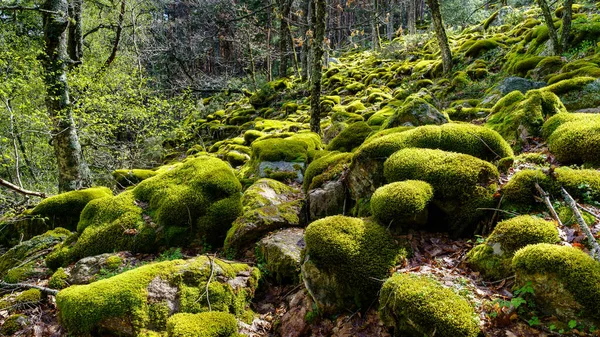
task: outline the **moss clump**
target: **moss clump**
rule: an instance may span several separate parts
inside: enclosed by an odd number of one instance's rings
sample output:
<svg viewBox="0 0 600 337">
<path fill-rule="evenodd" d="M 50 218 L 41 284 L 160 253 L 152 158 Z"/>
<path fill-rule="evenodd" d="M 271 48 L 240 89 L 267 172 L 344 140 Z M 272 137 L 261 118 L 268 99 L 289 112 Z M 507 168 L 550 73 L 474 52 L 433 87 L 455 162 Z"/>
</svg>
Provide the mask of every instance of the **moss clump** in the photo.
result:
<svg viewBox="0 0 600 337">
<path fill-rule="evenodd" d="M 546 309 L 548 304 L 542 296 L 548 294 L 548 280 L 558 281 L 584 309 L 584 314 L 595 319 L 600 319 L 600 264 L 584 252 L 575 248 L 542 243 L 527 246 L 515 253 L 512 264 L 516 272 L 516 278 L 517 286 L 523 286 L 528 282 L 532 282 L 534 293 L 538 307 Z M 540 276 L 544 283 L 540 283 L 535 280 Z M 555 288 L 550 288 L 552 293 Z"/>
<path fill-rule="evenodd" d="M 413 96 L 409 96 L 399 108 L 394 110 L 394 113 L 381 125 L 384 129 L 407 125 L 412 126 L 417 126 L 431 124 L 443 124 L 449 121 L 448 117 L 439 111 L 431 104 L 424 99 Z M 385 107 L 391 107 L 393 103 Z"/>
<path fill-rule="evenodd" d="M 158 174 L 157 172 L 152 170 L 138 169 L 133 169 L 129 170 L 125 169 L 122 169 L 113 171 L 112 175 L 115 180 L 119 186 L 123 188 L 130 186 L 135 185 L 144 180 L 154 176 Z"/>
<path fill-rule="evenodd" d="M 214 275 L 209 286 L 212 309 L 218 308 L 239 315 L 243 312 L 257 285 L 259 276 L 258 270 L 243 264 L 229 263 L 216 259 L 209 260 L 206 256 L 190 260 L 176 260 L 146 265 L 110 278 L 101 280 L 88 285 L 72 286 L 59 292 L 56 298 L 61 324 L 71 333 L 77 335 L 85 335 L 108 320 L 127 326 L 135 332 L 154 324 L 150 320 L 150 304 L 148 288 L 152 287 L 151 283 L 159 283 L 163 287 L 175 289 L 180 300 L 180 310 L 185 311 L 193 310 L 195 312 L 208 311 L 208 304 L 204 293 L 211 270 Z M 246 283 L 234 289 L 228 282 L 239 274 L 249 276 Z M 186 303 L 194 303 L 193 308 Z"/>
<path fill-rule="evenodd" d="M 248 146 L 250 146 L 255 140 L 265 136 L 265 133 L 255 130 L 249 130 L 244 133 L 244 144 Z"/>
<path fill-rule="evenodd" d="M 524 76 L 530 70 L 536 68 L 536 67 L 541 61 L 545 59 L 545 57 L 541 56 L 532 56 L 534 57 L 529 57 L 519 61 L 515 64 L 513 70 L 512 68 L 512 72 L 520 76 Z"/>
<path fill-rule="evenodd" d="M 588 84 L 597 80 L 593 77 L 589 77 L 577 77 L 563 80 L 543 88 L 540 90 L 551 92 L 557 95 L 562 95 L 572 91 L 580 90 Z"/>
<path fill-rule="evenodd" d="M 62 268 L 58 268 L 53 274 L 49 280 L 48 284 L 50 288 L 55 289 L 62 289 L 68 286 L 68 276 L 64 269 Z"/>
<path fill-rule="evenodd" d="M 354 113 L 360 112 L 366 109 L 366 108 L 362 102 L 357 100 L 358 101 L 354 101 L 346 106 L 345 105 L 345 109 L 347 112 Z"/>
<path fill-rule="evenodd" d="M 400 230 L 406 229 L 404 225 L 417 224 L 421 224 L 427 222 L 427 207 L 434 194 L 431 185 L 425 182 L 416 180 L 408 180 L 389 184 L 379 188 L 374 192 L 370 203 L 373 216 L 379 223 L 385 226 L 392 226 Z"/>
<path fill-rule="evenodd" d="M 42 295 L 41 291 L 38 289 L 28 289 L 16 296 L 14 300 L 16 304 L 20 304 L 35 303 L 41 301 Z"/>
<path fill-rule="evenodd" d="M 552 93 L 540 90 L 530 90 L 524 96 L 518 92 L 513 92 L 501 99 L 492 109 L 492 116 L 486 121 L 486 126 L 500 133 L 503 137 L 509 141 L 522 141 L 524 137 L 537 136 L 541 135 L 541 128 L 545 120 L 556 114 L 566 112 L 566 109 L 558 97 Z"/>
<path fill-rule="evenodd" d="M 353 157 L 352 153 L 347 153 L 331 152 L 313 161 L 306 169 L 303 183 L 303 187 L 305 191 L 321 187 L 323 183 L 334 180 L 340 177 L 345 167 L 349 165 Z"/>
<path fill-rule="evenodd" d="M 119 267 L 120 267 L 123 262 L 123 260 L 120 256 L 116 255 L 115 255 L 108 257 L 105 262 L 105 267 L 110 270 L 115 270 Z"/>
<path fill-rule="evenodd" d="M 500 279 L 508 276 L 513 272 L 511 263 L 514 253 L 519 249 L 528 245 L 540 243 L 548 243 L 553 244 L 559 241 L 558 231 L 554 223 L 529 215 L 523 215 L 498 223 L 491 235 L 486 239 L 485 243 L 477 246 L 468 253 L 467 257 L 467 261 L 473 269 L 480 272 L 485 278 L 492 279 Z"/>
<path fill-rule="evenodd" d="M 26 324 L 27 320 L 26 316 L 21 314 L 15 314 L 7 318 L 0 329 L 0 333 L 1 333 L 5 336 L 13 336 L 15 333 L 24 328 L 24 324 L 20 323 L 22 322 Z"/>
<path fill-rule="evenodd" d="M 600 136 L 600 120 L 594 120 L 592 121 L 576 121 L 565 123 L 560 126 L 552 133 L 548 139 L 549 148 L 559 161 L 565 164 L 581 164 L 586 163 L 596 166 L 600 165 Z"/>
<path fill-rule="evenodd" d="M 473 229 L 477 222 L 485 214 L 477 208 L 488 207 L 493 203 L 493 196 L 499 176 L 498 170 L 491 164 L 469 155 L 430 149 L 407 148 L 394 153 L 384 164 L 384 174 L 387 181 L 391 182 L 409 180 L 422 180 L 430 184 L 434 190 L 434 197 L 432 203 L 445 214 L 445 219 L 440 224 L 447 223 L 447 228 L 442 228 L 455 236 L 459 236 Z"/>
<path fill-rule="evenodd" d="M 552 179 L 545 174 L 542 170 L 522 170 L 513 175 L 507 184 L 502 187 L 502 191 L 504 203 L 505 206 L 514 207 L 521 209 L 527 209 L 536 204 L 534 196 L 538 195 L 535 185 L 537 183 L 545 190 L 549 192 L 553 185 Z"/>
<path fill-rule="evenodd" d="M 542 136 L 547 139 L 558 127 L 566 123 L 572 122 L 585 123 L 600 121 L 600 114 L 580 113 L 560 113 L 553 116 L 547 120 L 544 124 L 542 128 Z"/>
<path fill-rule="evenodd" d="M 358 122 L 352 124 L 344 130 L 330 142 L 326 148 L 326 150 L 331 151 L 350 152 L 362 144 L 367 137 L 373 132 L 372 128 L 365 122 Z"/>
<path fill-rule="evenodd" d="M 264 137 L 257 140 L 252 144 L 252 161 L 256 163 L 264 161 L 277 161 L 300 162 L 305 162 L 308 158 L 308 152 L 316 150 L 321 148 L 321 141 L 319 136 L 313 133 L 299 133 L 288 137 L 280 138 L 268 138 Z"/>
<path fill-rule="evenodd" d="M 394 327 L 395 335 L 426 336 L 449 336 L 476 337 L 480 333 L 478 316 L 468 301 L 455 293 L 450 289 L 427 277 L 407 274 L 396 274 L 385 282 L 381 291 L 379 312 L 381 318 L 386 325 Z"/>
<path fill-rule="evenodd" d="M 204 312 L 206 313 L 195 314 L 183 313 L 170 316 L 167 322 L 167 332 L 170 337 L 237 337 L 238 333 L 237 322 L 234 316 L 230 314 L 221 312 Z"/>
<path fill-rule="evenodd" d="M 311 223 L 306 229 L 305 233 L 306 249 L 304 255 L 309 259 L 304 261 L 303 274 L 308 290 L 319 301 L 318 287 L 323 285 L 310 272 L 307 264 L 316 266 L 320 272 L 331 276 L 335 281 L 336 286 L 331 292 L 335 299 L 330 299 L 337 303 L 337 308 L 347 308 L 353 306 L 365 309 L 371 304 L 381 285 L 377 280 L 387 278 L 390 269 L 406 254 L 394 241 L 392 237 L 385 228 L 373 222 L 360 219 L 341 216 L 330 216 Z"/>
<path fill-rule="evenodd" d="M 357 93 L 360 91 L 364 90 L 365 86 L 363 83 L 359 82 L 354 82 L 345 86 L 345 89 L 351 93 Z"/>
<path fill-rule="evenodd" d="M 500 46 L 497 40 L 493 39 L 485 39 L 483 40 L 479 40 L 472 44 L 466 52 L 465 56 L 473 58 L 477 58 L 482 54 L 488 51 L 496 48 Z"/>
<path fill-rule="evenodd" d="M 105 187 L 97 187 L 76 191 L 71 191 L 47 198 L 42 201 L 31 211 L 31 215 L 48 218 L 51 224 L 48 229 L 56 227 L 63 227 L 72 230 L 76 227 L 80 214 L 86 205 L 92 200 L 109 196 L 112 196 L 112 191 Z"/>
</svg>

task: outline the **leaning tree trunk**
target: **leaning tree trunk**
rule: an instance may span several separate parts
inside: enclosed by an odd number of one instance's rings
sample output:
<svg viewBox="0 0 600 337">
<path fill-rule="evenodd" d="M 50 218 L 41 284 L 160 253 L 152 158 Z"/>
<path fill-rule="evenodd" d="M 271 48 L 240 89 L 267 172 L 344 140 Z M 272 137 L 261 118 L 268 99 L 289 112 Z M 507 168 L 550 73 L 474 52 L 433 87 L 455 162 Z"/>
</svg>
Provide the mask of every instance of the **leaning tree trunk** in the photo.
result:
<svg viewBox="0 0 600 337">
<path fill-rule="evenodd" d="M 432 13 L 432 19 L 437 38 L 441 53 L 443 64 L 444 73 L 447 74 L 451 71 L 452 67 L 452 56 L 451 51 L 449 47 L 446 33 L 440 11 L 439 0 L 427 0 L 427 3 Z"/>
<path fill-rule="evenodd" d="M 46 106 L 51 120 L 53 124 L 52 139 L 58 166 L 59 180 L 59 191 L 66 191 L 79 189 L 91 185 L 91 175 L 87 165 L 84 160 L 75 125 L 73 118 L 66 73 L 66 66 L 68 62 L 67 49 L 68 6 L 67 0 L 47 0 L 44 6 L 43 18 L 44 25 L 45 55 L 42 62 L 44 67 L 44 80 L 47 91 Z"/>
<path fill-rule="evenodd" d="M 80 62 L 83 56 L 83 52 L 82 47 L 83 43 L 82 26 L 82 4 L 83 0 L 72 0 L 68 8 L 68 12 L 70 20 L 71 21 L 68 27 L 68 52 L 69 56 L 72 60 L 76 62 Z"/>
<path fill-rule="evenodd" d="M 312 60 L 311 83 L 311 116 L 310 123 L 311 131 L 320 134 L 320 116 L 321 112 L 320 103 L 322 69 L 322 67 L 324 49 L 323 45 L 325 36 L 325 31 L 327 11 L 327 7 L 326 0 L 314 0 L 314 9 L 311 21 L 314 34 L 312 44 Z"/>
<path fill-rule="evenodd" d="M 572 10 L 573 0 L 565 0 L 563 10 L 563 22 L 562 27 L 561 46 L 563 51 L 568 51 L 570 47 L 571 32 L 572 18 Z"/>
<path fill-rule="evenodd" d="M 292 41 L 290 41 L 290 36 L 288 23 L 291 10 L 292 2 L 291 0 L 281 0 L 280 11 L 279 15 L 282 17 L 280 17 L 279 38 L 279 51 L 280 55 L 279 72 L 279 77 L 284 77 L 287 75 L 288 61 L 290 59 L 289 54 L 288 48 L 292 45 Z"/>
<path fill-rule="evenodd" d="M 408 0 L 407 22 L 408 33 L 413 36 L 416 32 L 416 0 Z"/>
<path fill-rule="evenodd" d="M 556 29 L 555 29 L 551 12 L 548 4 L 546 0 L 537 0 L 542 10 L 543 16 L 548 29 L 550 39 L 553 46 L 553 51 L 555 55 L 560 55 L 560 46 Z"/>
</svg>

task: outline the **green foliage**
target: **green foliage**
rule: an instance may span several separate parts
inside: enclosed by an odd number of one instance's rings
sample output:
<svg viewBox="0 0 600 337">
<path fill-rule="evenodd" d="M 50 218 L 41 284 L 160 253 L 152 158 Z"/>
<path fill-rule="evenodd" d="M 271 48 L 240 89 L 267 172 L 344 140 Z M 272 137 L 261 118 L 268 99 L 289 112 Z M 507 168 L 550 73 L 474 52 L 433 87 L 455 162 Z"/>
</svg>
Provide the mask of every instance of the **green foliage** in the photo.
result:
<svg viewBox="0 0 600 337">
<path fill-rule="evenodd" d="M 427 277 L 407 274 L 396 274 L 385 282 L 381 291 L 379 312 L 382 319 L 386 325 L 394 327 L 395 332 L 399 335 L 430 336 L 434 335 L 447 336 L 476 337 L 480 332 L 478 316 L 468 301 L 455 293 L 450 289 Z"/>
<path fill-rule="evenodd" d="M 426 222 L 427 207 L 434 194 L 433 188 L 426 182 L 415 180 L 408 180 L 389 184 L 377 189 L 372 196 L 370 204 L 373 216 L 378 222 L 384 226 L 392 226 L 396 228 L 403 229 L 403 224 L 414 222 L 423 222 L 423 217 Z"/>
</svg>

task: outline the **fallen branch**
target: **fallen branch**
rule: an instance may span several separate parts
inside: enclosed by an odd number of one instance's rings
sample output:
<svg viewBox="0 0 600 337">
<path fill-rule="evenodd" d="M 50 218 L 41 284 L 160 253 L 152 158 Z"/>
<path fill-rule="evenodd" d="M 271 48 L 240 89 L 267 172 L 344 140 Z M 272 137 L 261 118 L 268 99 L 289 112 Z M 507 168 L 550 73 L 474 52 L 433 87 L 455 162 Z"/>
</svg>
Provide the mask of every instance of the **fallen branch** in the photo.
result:
<svg viewBox="0 0 600 337">
<path fill-rule="evenodd" d="M 0 288 L 5 288 L 14 289 L 19 288 L 32 289 L 36 289 L 40 290 L 44 294 L 56 296 L 57 295 L 59 291 L 54 289 L 49 288 L 30 284 L 22 283 L 7 283 L 3 281 L 0 281 Z"/>
<path fill-rule="evenodd" d="M 550 212 L 552 216 L 562 228 L 563 224 L 562 223 L 550 200 L 550 195 L 542 189 L 540 185 L 539 185 L 536 181 L 535 186 L 541 197 L 544 203 Z"/>
<path fill-rule="evenodd" d="M 567 204 L 574 214 L 581 229 L 586 235 L 591 246 L 592 247 L 591 252 L 592 257 L 598 261 L 600 261 L 600 246 L 594 237 L 589 227 L 585 221 L 579 210 L 575 201 L 565 189 L 561 185 L 561 192 Z"/>
<path fill-rule="evenodd" d="M 0 186 L 3 186 L 16 192 L 21 194 L 26 195 L 36 196 L 42 198 L 46 198 L 46 197 L 45 193 L 41 192 L 31 191 L 24 189 L 5 180 L 0 178 Z"/>
</svg>

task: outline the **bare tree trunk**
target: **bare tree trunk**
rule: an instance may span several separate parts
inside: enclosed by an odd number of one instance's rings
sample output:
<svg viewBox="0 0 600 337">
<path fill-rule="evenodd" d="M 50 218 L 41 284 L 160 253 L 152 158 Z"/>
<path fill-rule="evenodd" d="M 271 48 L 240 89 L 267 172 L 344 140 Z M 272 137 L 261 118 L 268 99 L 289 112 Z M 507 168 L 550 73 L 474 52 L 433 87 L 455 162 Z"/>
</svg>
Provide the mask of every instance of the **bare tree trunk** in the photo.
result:
<svg viewBox="0 0 600 337">
<path fill-rule="evenodd" d="M 115 39 L 111 53 L 107 59 L 104 65 L 100 71 L 104 71 L 109 68 L 113 61 L 115 60 L 121 38 L 122 31 L 125 12 L 125 7 L 126 3 L 125 0 L 122 0 L 121 3 L 117 26 Z"/>
<path fill-rule="evenodd" d="M 555 55 L 560 55 L 560 46 L 556 29 L 555 29 L 551 12 L 548 4 L 546 0 L 537 0 L 542 10 L 545 22 L 547 26 L 551 42 L 553 46 L 553 51 Z"/>
<path fill-rule="evenodd" d="M 271 10 L 269 10 L 267 17 L 267 39 L 266 43 L 267 51 L 267 81 L 272 81 L 272 66 L 271 45 L 271 31 L 272 27 Z M 268 4 L 271 4 L 270 0 Z"/>
<path fill-rule="evenodd" d="M 408 34 L 412 35 L 416 34 L 416 1 L 418 0 L 408 0 L 407 22 Z"/>
<path fill-rule="evenodd" d="M 380 50 L 381 46 L 380 38 L 379 33 L 379 27 L 378 23 L 379 15 L 379 1 L 377 0 L 372 0 L 373 8 L 371 20 L 371 29 L 372 37 L 371 35 L 372 43 L 372 49 L 375 50 Z"/>
<path fill-rule="evenodd" d="M 83 41 L 82 26 L 82 6 L 83 0 L 71 0 L 71 3 L 69 4 L 68 11 L 70 21 L 68 29 L 68 53 L 71 60 L 78 63 L 82 60 L 83 54 L 82 45 Z"/>
<path fill-rule="evenodd" d="M 42 62 L 44 69 L 44 81 L 47 89 L 46 106 L 51 120 L 53 124 L 52 141 L 57 160 L 59 176 L 59 191 L 77 190 L 91 185 L 91 174 L 87 165 L 84 160 L 75 125 L 73 118 L 66 73 L 67 55 L 67 41 L 66 32 L 68 24 L 68 5 L 66 0 L 47 0 L 43 6 L 46 11 L 43 12 L 45 49 L 45 55 Z"/>
<path fill-rule="evenodd" d="M 290 34 L 288 31 L 288 22 L 290 14 L 292 2 L 291 0 L 281 0 L 279 16 L 280 14 L 279 40 L 280 38 L 279 45 L 280 62 L 279 65 L 279 76 L 284 78 L 287 74 L 289 55 L 288 49 L 291 41 L 289 41 Z"/>
<path fill-rule="evenodd" d="M 308 30 L 308 26 L 310 23 L 310 0 L 304 0 L 302 4 L 303 11 L 305 11 L 303 19 L 304 26 L 303 24 L 302 29 L 302 36 L 303 40 L 301 50 L 301 78 L 304 83 L 308 78 L 309 56 L 308 58 L 309 50 L 309 45 L 308 41 L 309 39 L 307 35 Z"/>
<path fill-rule="evenodd" d="M 321 112 L 320 103 L 322 69 L 324 49 L 323 46 L 324 42 L 326 19 L 327 14 L 326 9 L 327 5 L 325 0 L 313 0 L 314 6 L 314 14 L 311 21 L 314 33 L 312 45 L 313 52 L 312 59 L 311 92 L 311 116 L 310 123 L 311 131 L 320 134 L 320 116 Z"/>
<path fill-rule="evenodd" d="M 572 10 L 573 0 L 564 0 L 563 17 L 562 32 L 561 41 L 562 51 L 568 51 L 570 47 L 572 15 Z"/>
<path fill-rule="evenodd" d="M 446 33 L 440 11 L 439 0 L 427 0 L 428 5 L 432 13 L 432 19 L 437 38 L 441 53 L 443 64 L 444 73 L 447 74 L 451 71 L 452 67 L 452 56 L 451 51 L 449 47 Z"/>
<path fill-rule="evenodd" d="M 257 86 L 256 75 L 255 76 L 256 70 L 255 64 L 251 43 L 251 39 L 250 35 L 246 29 L 246 34 L 248 53 L 249 51 L 250 64 L 251 68 L 250 69 L 253 86 L 254 90 L 257 90 Z"/>
</svg>

